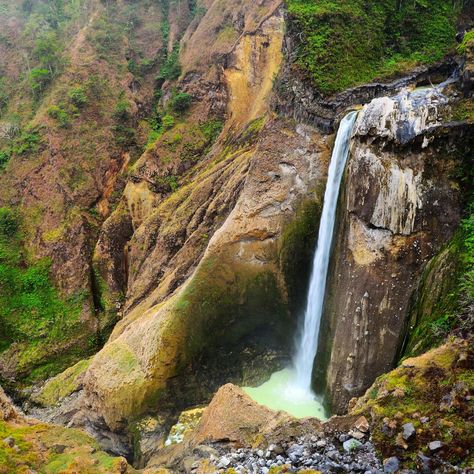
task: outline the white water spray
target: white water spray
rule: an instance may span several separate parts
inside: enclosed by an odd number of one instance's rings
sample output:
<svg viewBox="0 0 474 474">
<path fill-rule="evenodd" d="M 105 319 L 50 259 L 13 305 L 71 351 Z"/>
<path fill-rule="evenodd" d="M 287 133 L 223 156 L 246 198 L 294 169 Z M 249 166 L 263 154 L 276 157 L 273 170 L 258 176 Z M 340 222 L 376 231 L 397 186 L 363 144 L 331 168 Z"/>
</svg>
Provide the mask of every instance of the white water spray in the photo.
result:
<svg viewBox="0 0 474 474">
<path fill-rule="evenodd" d="M 349 152 L 350 139 L 355 121 L 357 116 L 357 112 L 351 112 L 341 121 L 330 163 L 319 232 L 317 247 L 313 262 L 313 266 L 308 295 L 303 330 L 297 347 L 297 351 L 294 360 L 297 387 L 304 390 L 311 391 L 311 382 L 314 360 L 317 352 L 320 327 L 324 301 L 328 268 L 334 229 L 337 204 L 342 177 Z"/>
</svg>

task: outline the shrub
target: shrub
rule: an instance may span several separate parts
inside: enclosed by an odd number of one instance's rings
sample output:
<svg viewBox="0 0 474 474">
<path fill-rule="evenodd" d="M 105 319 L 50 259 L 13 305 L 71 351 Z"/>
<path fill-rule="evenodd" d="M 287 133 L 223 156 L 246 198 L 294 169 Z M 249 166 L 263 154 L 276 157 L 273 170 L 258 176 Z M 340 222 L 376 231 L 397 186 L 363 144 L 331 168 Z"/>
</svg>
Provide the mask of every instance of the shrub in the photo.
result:
<svg viewBox="0 0 474 474">
<path fill-rule="evenodd" d="M 37 151 L 41 142 L 41 137 L 37 129 L 30 128 L 21 132 L 18 138 L 15 139 L 12 147 L 11 148 L 11 153 L 19 155 L 26 155 Z"/>
<path fill-rule="evenodd" d="M 169 105 L 172 110 L 178 113 L 182 113 L 186 111 L 190 107 L 192 100 L 192 96 L 186 93 L 180 92 L 172 95 L 171 99 L 169 101 Z"/>
<path fill-rule="evenodd" d="M 18 229 L 18 222 L 16 217 L 14 213 L 11 209 L 4 207 L 0 207 L 0 237 L 13 237 L 17 233 Z"/>
<path fill-rule="evenodd" d="M 88 100 L 87 95 L 84 88 L 82 86 L 78 85 L 73 88 L 68 92 L 68 96 L 72 103 L 76 106 L 80 108 L 84 106 L 87 102 Z"/>
<path fill-rule="evenodd" d="M 44 91 L 49 84 L 51 80 L 51 75 L 49 69 L 39 68 L 35 68 L 30 71 L 28 78 L 30 86 L 34 94 L 37 95 Z"/>
<path fill-rule="evenodd" d="M 0 114 L 6 109 L 9 101 L 9 96 L 7 92 L 7 88 L 5 80 L 2 78 L 0 78 Z"/>
<path fill-rule="evenodd" d="M 121 99 L 116 105 L 113 115 L 114 119 L 119 122 L 127 122 L 131 117 L 130 106 L 128 101 Z"/>
<path fill-rule="evenodd" d="M 50 117 L 56 119 L 61 127 L 67 127 L 69 124 L 69 116 L 67 112 L 67 111 L 60 107 L 55 105 L 53 105 L 48 108 L 47 112 Z"/>
<path fill-rule="evenodd" d="M 210 120 L 205 122 L 200 125 L 200 128 L 205 137 L 209 142 L 213 143 L 217 138 L 223 129 L 223 125 L 222 121 L 218 120 Z"/>
<path fill-rule="evenodd" d="M 173 80 L 179 78 L 181 71 L 181 66 L 179 60 L 179 47 L 180 46 L 176 45 L 171 54 L 167 58 L 165 62 L 161 68 L 157 78 L 158 81 Z"/>
<path fill-rule="evenodd" d="M 175 122 L 173 117 L 174 116 L 167 114 L 166 115 L 162 117 L 162 127 L 164 130 L 168 130 L 172 128 L 173 127 Z"/>
<path fill-rule="evenodd" d="M 0 153 L 0 171 L 4 169 L 5 169 L 6 166 L 11 157 L 11 153 L 10 150 L 1 150 Z"/>
</svg>

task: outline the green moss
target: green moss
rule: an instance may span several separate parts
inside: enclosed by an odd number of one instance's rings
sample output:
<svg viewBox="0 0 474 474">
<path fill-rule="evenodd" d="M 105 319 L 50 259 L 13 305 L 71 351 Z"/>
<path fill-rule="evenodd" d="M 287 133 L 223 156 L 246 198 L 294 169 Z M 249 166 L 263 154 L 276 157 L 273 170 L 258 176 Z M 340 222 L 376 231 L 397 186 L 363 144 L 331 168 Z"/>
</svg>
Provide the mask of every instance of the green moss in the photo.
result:
<svg viewBox="0 0 474 474">
<path fill-rule="evenodd" d="M 79 362 L 66 370 L 51 380 L 48 381 L 42 388 L 39 394 L 34 397 L 35 401 L 45 406 L 52 406 L 59 402 L 62 399 L 68 396 L 77 390 L 78 390 L 80 383 L 80 376 L 84 374 L 90 364 L 90 358 Z"/>
<path fill-rule="evenodd" d="M 403 356 L 410 356 L 419 354 L 443 341 L 449 333 L 456 329 L 461 329 L 465 331 L 472 331 L 474 322 L 470 312 L 474 302 L 474 209 L 472 205 L 467 216 L 453 238 L 442 250 L 439 254 L 430 261 L 423 274 L 418 288 L 414 297 L 414 303 L 410 312 L 409 331 L 404 345 Z"/>
<path fill-rule="evenodd" d="M 0 446 L 0 472 L 11 474 L 19 474 L 33 470 L 47 474 L 57 474 L 67 472 L 80 472 L 85 474 L 102 473 L 114 473 L 125 472 L 118 467 L 123 465 L 123 461 L 100 451 L 97 442 L 85 433 L 78 430 L 52 426 L 44 424 L 35 424 L 7 423 L 0 420 L 0 433 L 1 439 L 9 437 L 14 439 L 15 445 L 11 448 L 2 442 Z M 56 444 L 64 447 L 64 452 L 58 454 L 54 448 Z"/>
<path fill-rule="evenodd" d="M 230 266 L 222 259 L 210 258 L 202 263 L 189 285 L 174 305 L 175 317 L 184 324 L 186 339 L 184 351 L 188 357 L 214 349 L 218 346 L 234 345 L 244 336 L 250 334 L 261 326 L 272 327 L 277 331 L 285 332 L 286 310 L 275 275 L 269 271 L 257 271 L 253 268 L 235 265 Z"/>
<path fill-rule="evenodd" d="M 463 40 L 459 46 L 458 45 L 458 50 L 461 54 L 465 54 L 469 48 L 470 48 L 474 47 L 474 30 L 471 30 L 465 34 Z"/>
<path fill-rule="evenodd" d="M 442 440 L 446 445 L 439 454 L 443 459 L 456 464 L 466 465 L 467 460 L 473 456 L 468 453 L 474 439 L 474 434 L 470 421 L 474 407 L 465 402 L 465 396 L 472 390 L 474 383 L 471 369 L 468 364 L 457 364 L 460 354 L 467 354 L 468 359 L 473 356 L 472 341 L 455 340 L 445 345 L 406 362 L 406 367 L 402 366 L 387 374 L 381 376 L 367 392 L 364 398 L 359 401 L 353 414 L 364 414 L 372 418 L 372 435 L 374 442 L 382 457 L 398 456 L 400 449 L 396 445 L 396 434 L 402 430 L 402 424 L 412 422 L 417 430 L 416 438 L 409 442 L 402 459 L 403 467 L 407 468 L 419 452 L 427 454 L 429 442 L 436 439 Z M 449 408 L 442 408 L 443 401 L 449 393 L 450 400 L 455 388 L 453 405 Z M 392 433 L 386 426 L 387 422 L 394 423 L 396 427 Z M 429 417 L 429 423 L 421 423 L 421 417 Z"/>
<path fill-rule="evenodd" d="M 385 77 L 399 73 L 418 64 L 433 62 L 442 59 L 447 52 L 454 49 L 457 17 L 460 11 L 459 2 L 442 0 L 403 2 L 395 0 L 372 1 L 358 0 L 324 0 L 316 2 L 312 0 L 287 0 L 290 28 L 302 38 L 298 46 L 296 64 L 309 75 L 317 89 L 326 94 L 337 92 L 358 84 L 369 82 L 378 77 Z"/>
<path fill-rule="evenodd" d="M 79 316 L 82 306 L 82 295 L 63 299 L 50 280 L 50 264 L 49 260 L 29 261 L 21 244 L 20 224 L 9 209 L 2 208 L 0 212 L 0 336 L 3 353 L 13 347 L 18 368 L 24 369 L 27 373 L 36 368 L 38 364 L 48 363 L 48 359 L 55 357 L 53 349 L 57 344 L 68 340 L 79 323 Z"/>
</svg>

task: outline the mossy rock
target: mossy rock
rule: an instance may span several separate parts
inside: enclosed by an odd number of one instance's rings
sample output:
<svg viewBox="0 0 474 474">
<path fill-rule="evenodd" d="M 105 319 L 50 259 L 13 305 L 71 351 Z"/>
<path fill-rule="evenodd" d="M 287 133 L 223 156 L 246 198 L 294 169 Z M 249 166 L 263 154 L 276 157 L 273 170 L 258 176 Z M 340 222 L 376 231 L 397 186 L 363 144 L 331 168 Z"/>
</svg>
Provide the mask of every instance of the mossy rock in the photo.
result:
<svg viewBox="0 0 474 474">
<path fill-rule="evenodd" d="M 85 372 L 90 365 L 91 359 L 87 359 L 79 362 L 45 383 L 40 392 L 32 397 L 33 401 L 44 406 L 54 406 L 63 399 L 75 392 L 79 390 L 82 384 L 82 380 Z"/>
<path fill-rule="evenodd" d="M 474 458 L 471 448 L 474 442 L 474 430 L 470 421 L 474 413 L 474 408 L 468 397 L 474 389 L 474 379 L 472 375 L 474 367 L 474 349 L 471 340 L 455 340 L 415 358 L 406 359 L 400 367 L 387 374 L 380 376 L 364 396 L 356 402 L 351 411 L 355 415 L 363 414 L 372 418 L 372 437 L 377 449 L 384 458 L 397 456 L 406 468 L 413 468 L 419 452 L 431 457 L 428 445 L 431 441 L 439 440 L 444 444 L 438 455 L 440 459 L 462 467 L 472 466 Z M 400 448 L 396 442 L 397 436 L 402 430 L 402 424 L 411 422 L 416 428 L 416 437 L 408 443 L 406 449 Z"/>
<path fill-rule="evenodd" d="M 47 474 L 56 474 L 68 472 L 78 472 L 92 474 L 132 473 L 136 471 L 131 468 L 124 459 L 111 456 L 102 451 L 95 440 L 82 431 L 44 424 L 36 424 L 27 420 L 22 421 L 18 420 L 14 422 L 0 422 L 0 439 L 11 438 L 15 441 L 11 447 L 5 443 L 0 443 L 0 473 L 17 474 L 28 472 L 33 470 Z"/>
</svg>

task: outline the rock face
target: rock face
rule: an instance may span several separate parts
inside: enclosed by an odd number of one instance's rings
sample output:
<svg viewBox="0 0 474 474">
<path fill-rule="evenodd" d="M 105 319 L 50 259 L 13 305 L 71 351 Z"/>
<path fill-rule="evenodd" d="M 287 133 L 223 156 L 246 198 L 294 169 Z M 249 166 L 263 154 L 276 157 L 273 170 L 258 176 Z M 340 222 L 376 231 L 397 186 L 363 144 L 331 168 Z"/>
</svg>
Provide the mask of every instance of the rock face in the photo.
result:
<svg viewBox="0 0 474 474">
<path fill-rule="evenodd" d="M 362 109 L 355 125 L 350 157 L 340 202 L 340 214 L 325 313 L 326 321 L 322 339 L 322 360 L 327 370 L 327 388 L 334 410 L 339 413 L 345 411 L 349 399 L 362 393 L 378 375 L 390 369 L 395 362 L 409 308 L 411 293 L 422 268 L 452 235 L 460 221 L 461 197 L 453 172 L 472 146 L 472 130 L 467 126 L 446 123 L 449 118 L 448 100 L 440 89 L 404 91 L 395 97 L 376 99 Z"/>
<path fill-rule="evenodd" d="M 225 5 L 214 2 L 196 29 L 190 28 L 184 36 L 182 87 L 191 93 L 202 85 L 209 92 L 205 100 L 197 100 L 186 119 L 186 126 L 178 125 L 170 133 L 182 133 L 197 126 L 226 103 L 227 110 L 226 134 L 211 147 L 203 147 L 199 162 L 183 166 L 184 156 L 165 147 L 166 136 L 140 158 L 126 187 L 122 201 L 105 225 L 96 250 L 95 263 L 106 284 L 105 299 L 123 285 L 124 279 L 114 277 L 126 262 L 126 300 L 123 309 L 124 317 L 116 326 L 107 344 L 93 359 L 83 379 L 82 411 L 74 419 L 76 424 L 122 431 L 130 421 L 149 411 L 155 412 L 174 403 L 174 409 L 208 401 L 221 380 L 200 382 L 195 370 L 206 372 L 206 360 L 222 355 L 247 353 L 249 340 L 260 337 L 264 347 L 288 353 L 289 337 L 297 323 L 288 310 L 293 295 L 289 273 L 293 261 L 301 260 L 297 239 L 314 239 L 318 210 L 330 149 L 330 139 L 311 127 L 275 117 L 269 113 L 271 79 L 282 61 L 283 19 L 278 2 L 269 2 L 239 5 L 242 16 L 237 15 L 233 1 Z M 222 15 L 222 8 L 235 22 L 232 27 L 239 33 L 231 42 L 214 41 L 212 55 L 196 46 L 203 32 L 220 35 L 212 26 Z M 172 193 L 157 184 L 170 173 L 171 168 L 179 174 L 181 186 Z M 222 357 L 219 371 L 226 373 L 226 359 L 238 368 L 242 361 Z M 125 257 L 116 259 L 116 250 L 125 247 Z M 187 391 L 188 380 L 197 380 L 196 385 Z M 198 65 L 192 52 L 204 58 Z M 225 58 L 225 67 L 216 69 L 216 65 Z M 311 249 L 303 248 L 307 262 Z M 228 96 L 222 93 L 224 83 Z"/>
</svg>

